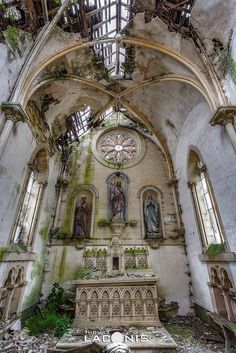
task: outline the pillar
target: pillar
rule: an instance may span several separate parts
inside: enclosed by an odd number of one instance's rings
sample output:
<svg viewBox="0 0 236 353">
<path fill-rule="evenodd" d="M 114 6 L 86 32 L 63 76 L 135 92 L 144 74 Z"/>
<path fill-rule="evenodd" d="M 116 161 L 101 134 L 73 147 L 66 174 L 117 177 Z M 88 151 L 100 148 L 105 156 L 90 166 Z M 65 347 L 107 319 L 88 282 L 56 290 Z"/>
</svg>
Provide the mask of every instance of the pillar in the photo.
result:
<svg viewBox="0 0 236 353">
<path fill-rule="evenodd" d="M 4 151 L 7 144 L 7 142 L 10 136 L 15 124 L 20 121 L 24 122 L 26 119 L 26 115 L 22 108 L 19 104 L 3 103 L 2 104 L 2 109 L 5 114 L 5 121 L 0 137 L 0 157 L 1 157 Z"/>
<path fill-rule="evenodd" d="M 224 126 L 224 127 L 233 147 L 235 152 L 236 152 L 236 131 L 234 125 L 234 121 L 236 117 L 236 106 L 222 106 L 218 108 L 210 122 L 211 127 L 212 126 L 219 125 Z"/>
</svg>

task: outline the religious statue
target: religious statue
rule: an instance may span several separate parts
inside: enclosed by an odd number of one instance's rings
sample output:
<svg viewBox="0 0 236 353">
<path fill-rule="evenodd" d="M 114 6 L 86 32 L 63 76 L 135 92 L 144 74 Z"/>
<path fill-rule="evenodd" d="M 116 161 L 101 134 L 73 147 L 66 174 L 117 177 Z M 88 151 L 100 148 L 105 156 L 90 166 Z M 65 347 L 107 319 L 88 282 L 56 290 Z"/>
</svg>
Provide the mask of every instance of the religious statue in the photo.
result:
<svg viewBox="0 0 236 353">
<path fill-rule="evenodd" d="M 115 185 L 113 185 L 113 188 L 111 193 L 111 197 L 112 215 L 112 219 L 114 220 L 119 219 L 124 220 L 125 202 L 125 196 L 120 181 L 117 181 Z"/>
<path fill-rule="evenodd" d="M 144 201 L 144 217 L 146 234 L 147 236 L 152 235 L 158 235 L 159 233 L 159 206 L 157 201 L 153 199 L 151 194 L 148 194 L 146 199 Z"/>
<path fill-rule="evenodd" d="M 90 215 L 90 207 L 87 201 L 87 197 L 86 196 L 82 196 L 80 201 L 75 211 L 74 226 L 74 236 L 77 237 L 81 236 L 82 237 L 88 237 L 89 233 Z"/>
</svg>

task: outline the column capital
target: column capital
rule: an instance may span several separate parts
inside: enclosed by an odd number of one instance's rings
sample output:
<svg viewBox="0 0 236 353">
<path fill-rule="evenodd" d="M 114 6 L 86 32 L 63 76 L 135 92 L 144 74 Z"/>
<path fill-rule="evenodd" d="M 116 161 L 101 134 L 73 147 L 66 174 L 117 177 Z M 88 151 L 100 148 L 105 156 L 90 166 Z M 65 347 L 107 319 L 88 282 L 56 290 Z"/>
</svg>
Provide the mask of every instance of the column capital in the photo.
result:
<svg viewBox="0 0 236 353">
<path fill-rule="evenodd" d="M 6 121 L 7 120 L 11 120 L 15 123 L 17 123 L 19 121 L 25 122 L 27 119 L 27 115 L 20 104 L 7 102 L 4 102 L 1 104 L 2 110 L 5 114 Z"/>
<path fill-rule="evenodd" d="M 232 123 L 234 122 L 234 118 L 236 118 L 236 106 L 232 106 L 221 106 L 217 109 L 209 123 L 211 126 L 220 125 L 224 126 L 228 124 L 228 123 Z"/>
<path fill-rule="evenodd" d="M 170 179 L 167 181 L 167 185 L 170 187 L 176 187 L 178 183 L 178 179 L 173 178 L 175 179 Z"/>
</svg>

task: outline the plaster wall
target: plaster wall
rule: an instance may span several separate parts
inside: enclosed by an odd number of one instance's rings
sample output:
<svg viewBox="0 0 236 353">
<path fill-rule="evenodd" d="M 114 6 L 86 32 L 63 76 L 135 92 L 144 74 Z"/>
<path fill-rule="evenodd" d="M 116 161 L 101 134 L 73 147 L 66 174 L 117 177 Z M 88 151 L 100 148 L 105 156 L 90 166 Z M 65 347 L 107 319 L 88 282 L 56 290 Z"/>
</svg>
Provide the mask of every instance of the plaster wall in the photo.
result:
<svg viewBox="0 0 236 353">
<path fill-rule="evenodd" d="M 187 259 L 182 238 L 172 239 L 176 234 L 176 213 L 171 189 L 167 184 L 168 180 L 167 163 L 160 149 L 148 139 L 142 139 L 142 142 L 146 148 L 146 152 L 143 158 L 138 164 L 122 170 L 129 178 L 128 205 L 128 220 L 137 220 L 137 226 L 132 226 L 127 224 L 121 236 L 124 246 L 148 246 L 149 250 L 149 265 L 154 274 L 160 277 L 160 286 L 164 288 L 167 303 L 173 301 L 177 301 L 180 307 L 179 314 L 186 314 L 190 311 L 190 307 L 188 287 L 189 281 Z M 53 283 L 58 281 L 67 289 L 70 280 L 77 278 L 78 273 L 82 266 L 83 246 L 90 247 L 106 248 L 112 238 L 110 226 L 104 227 L 98 226 L 98 221 L 107 217 L 107 189 L 106 178 L 116 170 L 102 165 L 91 153 L 91 141 L 94 135 L 93 133 L 84 138 L 80 143 L 77 162 L 72 168 L 76 167 L 78 173 L 74 177 L 78 185 L 85 184 L 91 184 L 97 189 L 99 196 L 95 201 L 94 227 L 92 233 L 92 238 L 86 241 L 85 244 L 80 242 L 76 239 L 52 240 L 49 250 L 49 263 L 46 273 L 43 290 L 45 296 L 48 294 Z M 163 199 L 161 200 L 162 216 L 164 223 L 164 240 L 155 242 L 155 246 L 150 247 L 144 237 L 142 229 L 142 208 L 141 201 L 138 197 L 138 192 L 144 185 L 153 185 L 158 187 L 163 193 Z M 63 226 L 66 209 L 66 198 L 64 198 L 60 220 Z M 71 209 L 71 232 L 73 229 L 73 209 Z"/>
<path fill-rule="evenodd" d="M 187 172 L 188 166 L 188 154 L 192 145 L 199 153 L 207 167 L 208 173 L 217 202 L 226 237 L 226 241 L 230 251 L 235 251 L 236 242 L 234 234 L 236 214 L 234 208 L 234 201 L 236 196 L 235 181 L 236 170 L 235 165 L 235 154 L 228 137 L 223 127 L 210 127 L 209 122 L 211 117 L 211 113 L 207 105 L 203 103 L 196 106 L 190 113 L 183 127 L 174 159 L 174 163 L 179 185 L 180 201 L 182 206 L 183 216 L 186 232 L 186 245 L 193 285 L 194 301 L 201 305 L 207 309 L 211 310 L 212 306 L 207 283 L 209 281 L 207 265 L 199 260 L 199 256 L 203 250 L 200 236 L 195 218 L 191 196 L 187 186 L 188 178 Z"/>
<path fill-rule="evenodd" d="M 13 225 L 18 204 L 21 194 L 25 184 L 25 180 L 28 172 L 27 167 L 34 149 L 36 147 L 34 139 L 30 130 L 26 124 L 20 122 L 14 128 L 9 138 L 0 163 L 0 190 L 1 198 L 0 221 L 0 232 L 1 246 L 6 246 L 9 240 L 12 225 Z"/>
</svg>

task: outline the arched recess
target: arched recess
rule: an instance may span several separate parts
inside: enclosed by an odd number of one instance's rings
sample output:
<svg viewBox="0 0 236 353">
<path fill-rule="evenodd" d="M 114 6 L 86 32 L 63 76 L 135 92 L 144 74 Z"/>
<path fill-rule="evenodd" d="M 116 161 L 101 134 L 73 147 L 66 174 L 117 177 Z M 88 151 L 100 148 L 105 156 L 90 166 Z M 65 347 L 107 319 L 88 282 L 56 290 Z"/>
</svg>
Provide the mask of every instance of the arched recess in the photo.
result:
<svg viewBox="0 0 236 353">
<path fill-rule="evenodd" d="M 165 238 L 165 232 L 162 206 L 164 195 L 160 188 L 154 185 L 144 185 L 138 192 L 137 196 L 140 201 L 140 207 L 142 234 L 143 239 L 153 239 L 159 240 Z"/>
<path fill-rule="evenodd" d="M 211 267 L 211 281 L 209 284 L 212 289 L 213 300 L 215 304 L 215 310 L 221 315 L 226 318 L 230 321 L 235 322 L 236 318 L 236 313 L 235 308 L 236 308 L 234 299 L 232 299 L 231 290 L 233 290 L 233 285 L 225 268 L 219 269 L 217 265 L 217 267 Z"/>
<path fill-rule="evenodd" d="M 107 186 L 107 205 L 108 203 L 107 212 L 107 218 L 108 222 L 114 220 L 119 219 L 125 222 L 128 222 L 128 189 L 129 179 L 127 175 L 122 172 L 118 171 L 109 175 L 106 180 Z"/>
<path fill-rule="evenodd" d="M 58 186 L 60 192 L 59 195 L 56 208 L 56 213 L 54 223 L 55 233 L 55 237 L 62 235 L 67 237 L 76 239 L 81 238 L 93 238 L 94 221 L 94 217 L 95 207 L 96 200 L 99 196 L 98 190 L 94 186 L 90 184 L 82 184 L 77 186 L 72 189 L 74 190 L 68 190 L 67 184 L 64 186 L 60 184 Z M 63 198 L 67 200 L 67 202 L 63 202 Z"/>
<path fill-rule="evenodd" d="M 22 267 L 17 270 L 14 268 L 10 269 L 7 276 L 5 280 L 4 286 L 1 290 L 0 305 L 1 314 L 1 318 L 4 320 L 15 317 L 19 310 L 24 290 L 25 283 L 24 278 L 25 276 L 24 271 L 24 267 Z"/>
<path fill-rule="evenodd" d="M 191 193 L 195 216 L 199 231 L 203 247 L 206 248 L 210 245 L 219 244 L 225 244 L 225 240 L 224 233 L 216 200 L 213 191 L 209 177 L 207 172 L 207 168 L 202 159 L 197 152 L 197 150 L 192 148 L 189 152 L 188 161 L 188 168 L 187 172 L 188 178 L 188 186 Z"/>
<path fill-rule="evenodd" d="M 74 190 L 75 198 L 74 204 L 73 221 L 73 238 L 93 238 L 93 225 L 95 205 L 95 199 L 94 192 L 89 188 L 85 186 L 76 193 Z"/>
<path fill-rule="evenodd" d="M 19 243 L 25 245 L 29 249 L 33 246 L 35 232 L 37 225 L 37 221 L 39 217 L 40 212 L 45 188 L 46 188 L 48 176 L 48 157 L 47 152 L 45 148 L 42 148 L 37 151 L 36 156 L 34 152 L 34 154 L 30 161 L 33 161 L 28 164 L 28 170 L 26 178 L 20 198 L 18 210 L 14 224 L 12 233 L 11 238 L 11 242 L 15 243 Z"/>
<path fill-rule="evenodd" d="M 211 269 L 211 281 L 210 285 L 211 285 L 214 302 L 215 302 L 216 310 L 219 314 L 225 317 L 227 317 L 227 312 L 223 295 L 222 295 L 220 278 L 219 277 L 217 271 L 213 266 Z"/>
</svg>

